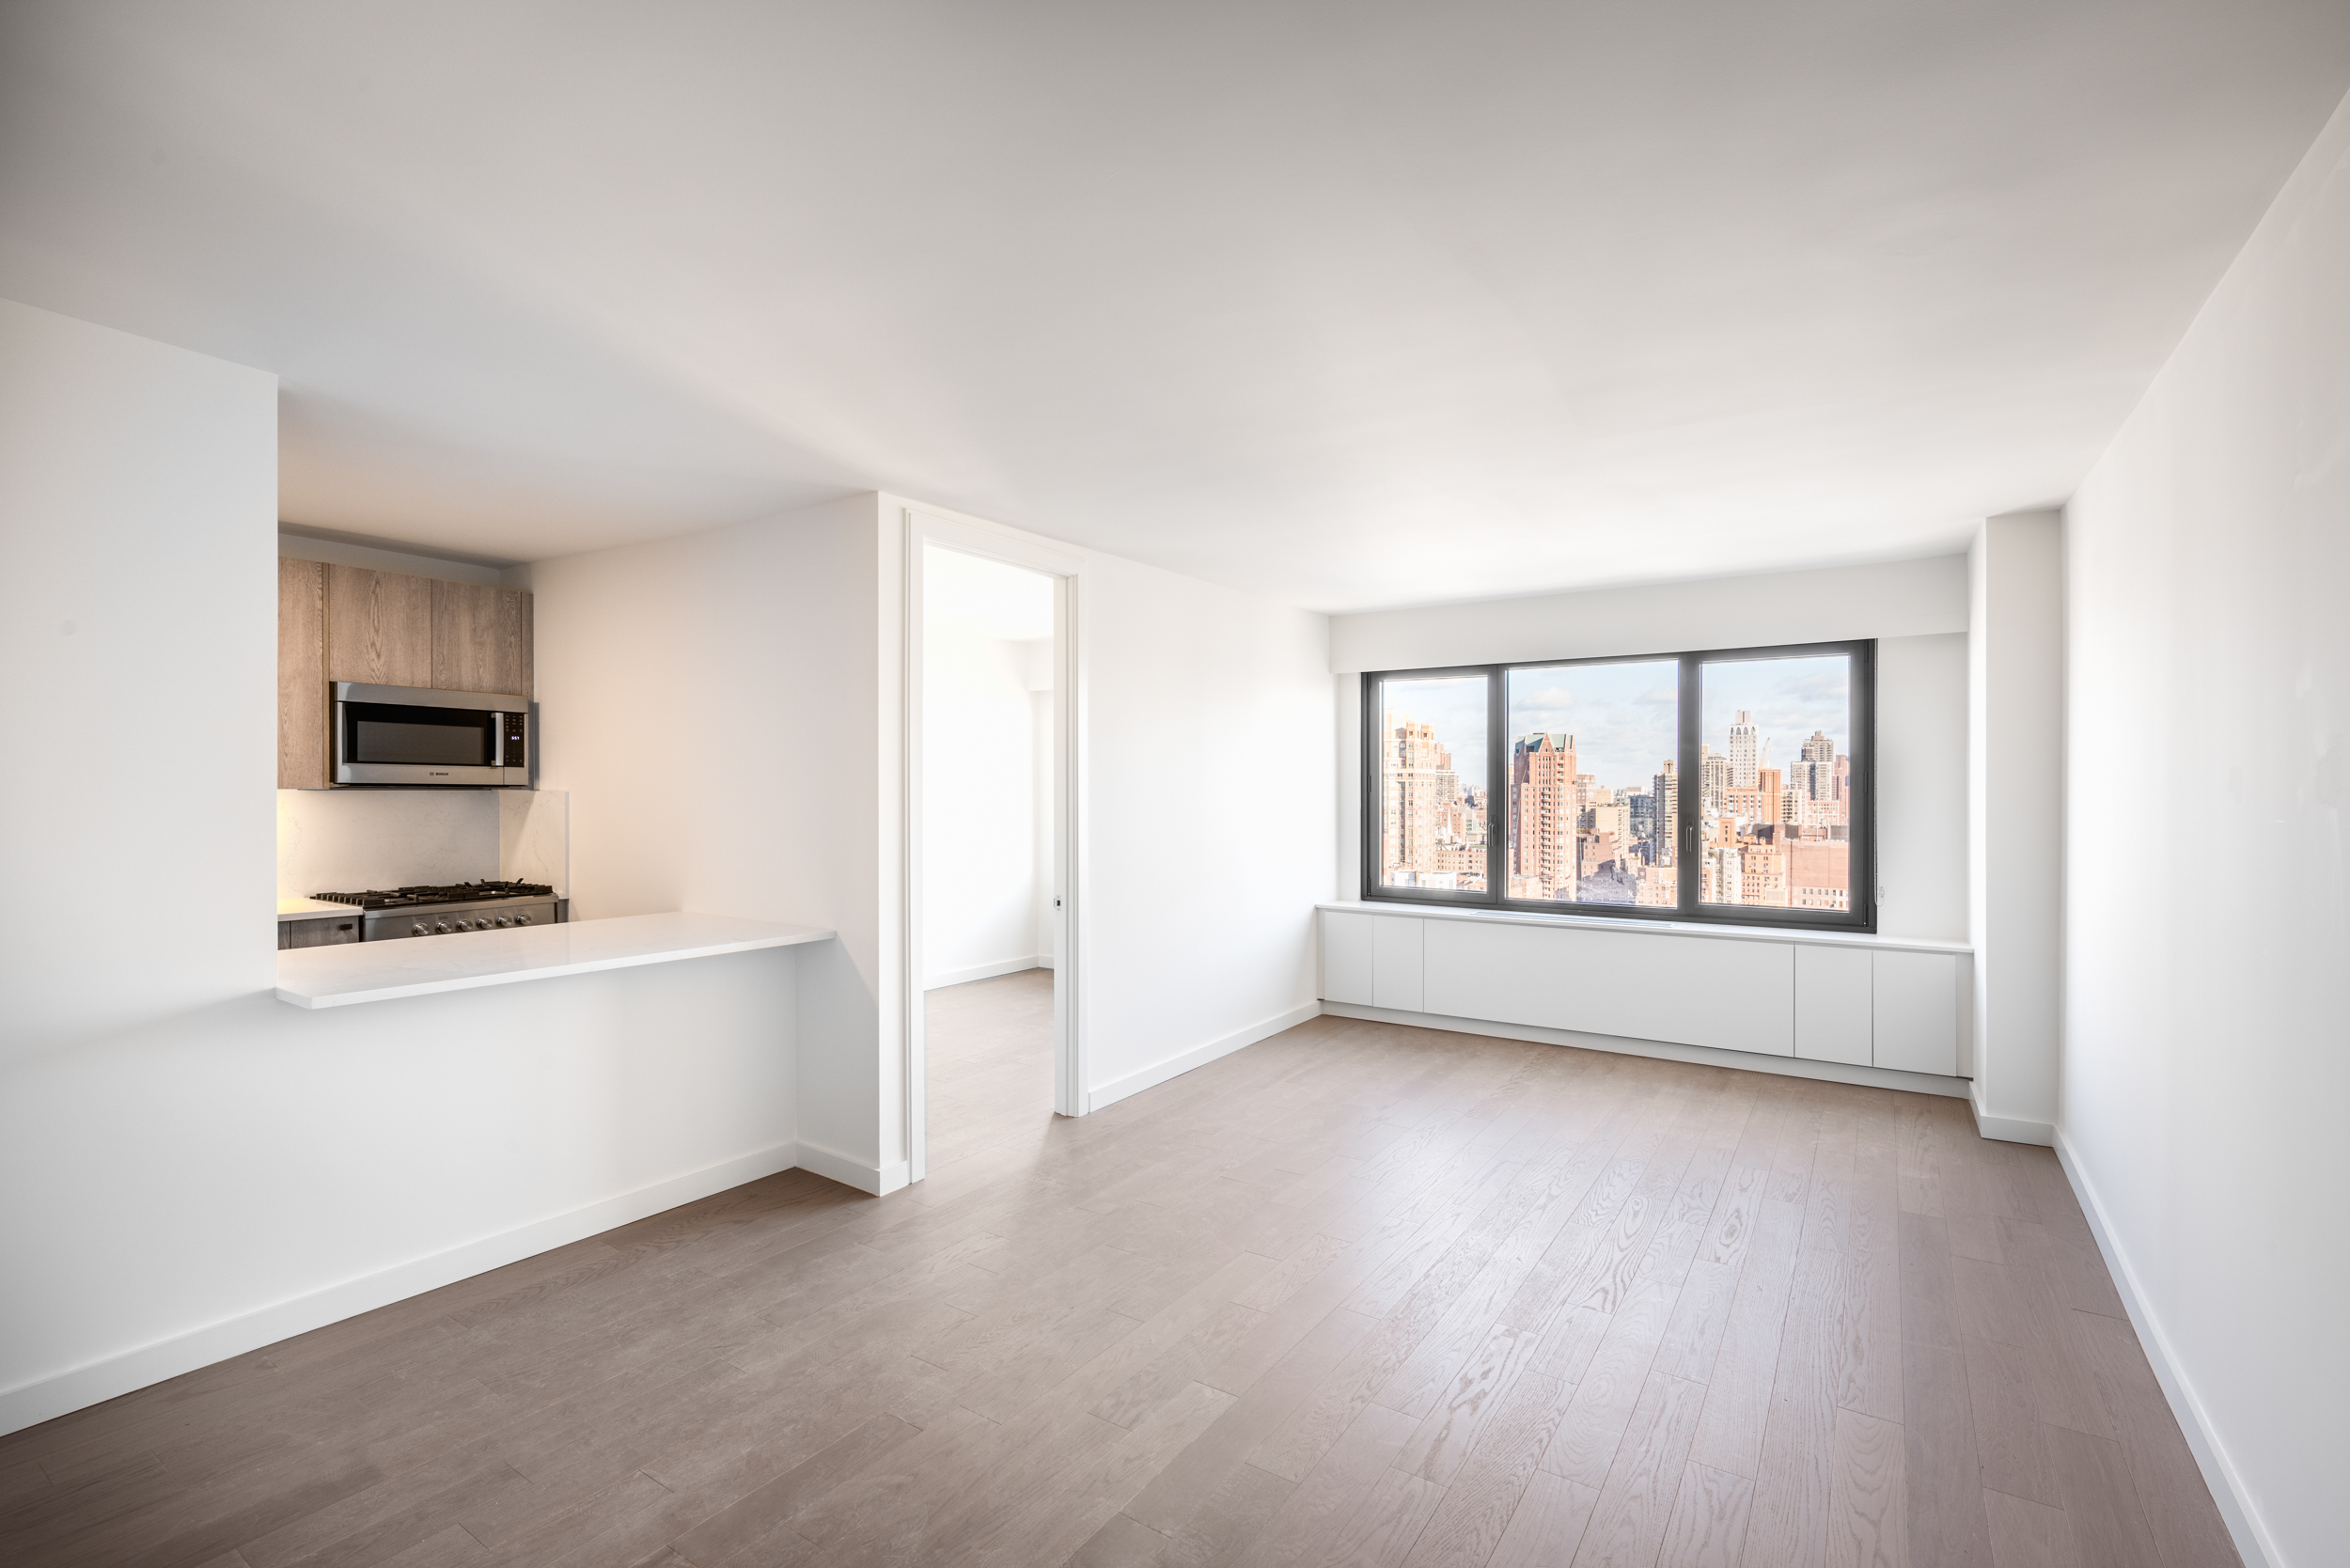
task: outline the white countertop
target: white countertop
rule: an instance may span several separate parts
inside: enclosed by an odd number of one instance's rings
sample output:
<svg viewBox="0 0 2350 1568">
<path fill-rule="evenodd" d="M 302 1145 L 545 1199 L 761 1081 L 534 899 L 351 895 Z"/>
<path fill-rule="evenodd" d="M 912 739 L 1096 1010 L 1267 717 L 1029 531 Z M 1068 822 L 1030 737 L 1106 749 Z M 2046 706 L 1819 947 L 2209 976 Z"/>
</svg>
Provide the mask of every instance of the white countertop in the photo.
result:
<svg viewBox="0 0 2350 1568">
<path fill-rule="evenodd" d="M 280 921 L 310 918 L 337 915 L 358 915 L 362 912 L 354 905 L 305 898 L 280 900 L 277 903 L 277 917 Z"/>
<path fill-rule="evenodd" d="M 1559 915 L 1503 909 L 1413 903 L 1382 900 L 1320 902 L 1317 909 L 1351 914 L 1604 930 L 1719 939 L 1857 947 L 1905 951 L 1965 954 L 1974 951 L 1969 944 L 1927 938 L 1892 937 L 1854 931 L 1616 918 L 1588 915 Z"/>
<path fill-rule="evenodd" d="M 689 912 L 671 912 L 540 926 L 321 947 L 279 952 L 275 996 L 280 1001 L 313 1010 L 826 940 L 834 931 Z"/>
</svg>

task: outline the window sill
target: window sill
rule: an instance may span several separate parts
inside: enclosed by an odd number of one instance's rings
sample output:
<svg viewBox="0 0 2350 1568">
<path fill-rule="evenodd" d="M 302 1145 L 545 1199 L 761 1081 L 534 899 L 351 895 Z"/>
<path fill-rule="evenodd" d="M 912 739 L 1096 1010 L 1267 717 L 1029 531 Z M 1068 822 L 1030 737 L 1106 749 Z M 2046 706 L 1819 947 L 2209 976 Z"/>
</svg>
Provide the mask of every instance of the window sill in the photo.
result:
<svg viewBox="0 0 2350 1568">
<path fill-rule="evenodd" d="M 1381 900 L 1321 902 L 1317 909 L 1342 913 L 1574 929 L 1590 929 L 1738 941 L 1792 943 L 1885 950 L 1971 955 L 1973 948 L 1967 943 L 1797 927 L 1767 927 L 1645 919 L 1634 920 L 1585 915 L 1569 916 Z"/>
</svg>

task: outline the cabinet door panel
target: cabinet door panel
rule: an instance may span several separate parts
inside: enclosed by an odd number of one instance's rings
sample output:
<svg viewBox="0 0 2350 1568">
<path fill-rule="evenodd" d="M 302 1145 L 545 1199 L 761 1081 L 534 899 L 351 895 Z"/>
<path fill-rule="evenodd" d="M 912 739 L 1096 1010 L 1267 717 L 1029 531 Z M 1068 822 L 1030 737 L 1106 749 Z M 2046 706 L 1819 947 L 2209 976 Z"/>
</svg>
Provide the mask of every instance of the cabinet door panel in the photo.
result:
<svg viewBox="0 0 2350 1568">
<path fill-rule="evenodd" d="M 280 558 L 278 562 L 277 682 L 277 787 L 281 789 L 321 789 L 326 787 L 325 574 L 321 563 Z"/>
<path fill-rule="evenodd" d="M 430 579 L 337 565 L 326 568 L 328 680 L 425 688 L 436 684 L 432 677 L 433 584 Z"/>
<path fill-rule="evenodd" d="M 1322 974 L 1320 995 L 1324 1000 L 1364 1006 L 1373 1005 L 1373 946 L 1377 916 L 1324 910 L 1320 914 Z"/>
<path fill-rule="evenodd" d="M 1423 1011 L 1423 928 L 1427 922 L 1414 917 L 1374 917 L 1372 980 L 1372 1006 L 1416 1011 Z"/>
<path fill-rule="evenodd" d="M 1872 1060 L 1873 1017 L 1872 952 L 1866 949 L 1795 946 L 1795 1057 L 1856 1065 L 1869 1065 Z"/>
<path fill-rule="evenodd" d="M 1425 1011 L 1455 1016 L 1785 1056 L 1794 1054 L 1794 959 L 1790 944 L 1433 919 L 1424 922 Z"/>
<path fill-rule="evenodd" d="M 301 949 L 353 943 L 362 940 L 359 918 L 328 917 L 280 922 L 281 948 Z"/>
<path fill-rule="evenodd" d="M 1875 1066 L 1952 1076 L 1958 1072 L 1961 985 L 1967 969 L 1960 955 L 1891 951 L 1874 953 L 1873 995 Z"/>
<path fill-rule="evenodd" d="M 525 695 L 522 647 L 525 619 L 521 593 L 488 585 L 436 581 L 432 582 L 431 684 L 435 688 L 503 695 Z"/>
</svg>

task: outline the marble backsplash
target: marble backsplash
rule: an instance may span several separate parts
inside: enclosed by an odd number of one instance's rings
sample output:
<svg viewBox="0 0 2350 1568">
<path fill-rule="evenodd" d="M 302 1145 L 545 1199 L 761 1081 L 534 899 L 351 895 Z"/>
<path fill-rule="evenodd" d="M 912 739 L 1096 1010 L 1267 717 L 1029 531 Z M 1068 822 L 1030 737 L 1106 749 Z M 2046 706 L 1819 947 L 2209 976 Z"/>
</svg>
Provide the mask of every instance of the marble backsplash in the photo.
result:
<svg viewBox="0 0 2350 1568">
<path fill-rule="evenodd" d="M 568 897 L 568 791 L 494 791 L 499 808 L 498 875 L 502 878 L 551 885 L 560 897 Z"/>
<path fill-rule="evenodd" d="M 278 791 L 277 795 L 277 882 L 279 898 L 306 898 L 323 891 L 347 891 L 506 877 L 547 883 L 568 895 L 568 795 L 565 792 L 467 790 Z"/>
</svg>

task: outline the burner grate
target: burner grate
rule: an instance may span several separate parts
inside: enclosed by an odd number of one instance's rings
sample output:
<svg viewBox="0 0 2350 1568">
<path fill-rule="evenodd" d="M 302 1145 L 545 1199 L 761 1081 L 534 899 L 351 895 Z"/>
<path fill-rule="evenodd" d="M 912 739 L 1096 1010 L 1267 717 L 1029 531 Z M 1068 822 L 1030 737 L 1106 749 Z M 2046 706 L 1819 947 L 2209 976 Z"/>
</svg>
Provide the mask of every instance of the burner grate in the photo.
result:
<svg viewBox="0 0 2350 1568">
<path fill-rule="evenodd" d="M 349 904 L 369 910 L 413 907 L 421 905 L 507 899 L 553 897 L 555 891 L 550 885 L 494 880 L 473 883 L 409 886 L 388 890 L 368 890 L 358 892 L 323 892 L 311 895 L 319 901 Z"/>
</svg>

